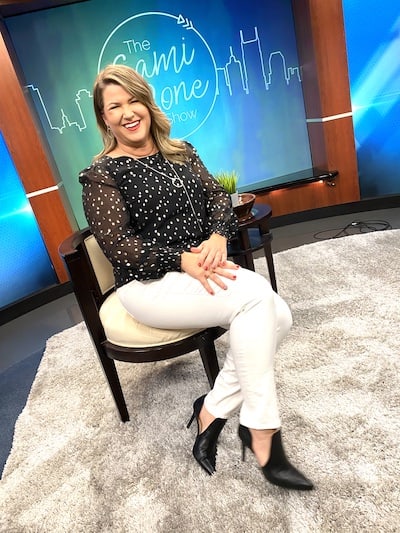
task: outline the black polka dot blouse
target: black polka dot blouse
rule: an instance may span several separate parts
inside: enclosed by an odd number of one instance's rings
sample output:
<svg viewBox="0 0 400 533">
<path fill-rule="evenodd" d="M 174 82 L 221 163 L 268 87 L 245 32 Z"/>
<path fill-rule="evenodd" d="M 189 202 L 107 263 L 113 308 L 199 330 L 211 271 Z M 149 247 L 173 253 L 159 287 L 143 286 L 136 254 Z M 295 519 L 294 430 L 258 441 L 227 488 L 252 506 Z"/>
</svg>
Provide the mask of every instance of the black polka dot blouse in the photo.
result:
<svg viewBox="0 0 400 533">
<path fill-rule="evenodd" d="M 180 271 L 180 254 L 199 244 L 213 233 L 218 233 L 230 239 L 235 235 L 237 228 L 237 218 L 232 209 L 230 197 L 208 171 L 192 146 L 188 142 L 189 161 L 185 164 L 170 164 L 160 153 L 137 160 L 127 156 L 115 157 L 103 156 L 79 174 L 79 180 L 83 187 L 82 196 L 85 215 L 91 231 L 113 266 L 116 285 L 118 287 L 132 280 L 158 279 L 170 271 Z"/>
</svg>

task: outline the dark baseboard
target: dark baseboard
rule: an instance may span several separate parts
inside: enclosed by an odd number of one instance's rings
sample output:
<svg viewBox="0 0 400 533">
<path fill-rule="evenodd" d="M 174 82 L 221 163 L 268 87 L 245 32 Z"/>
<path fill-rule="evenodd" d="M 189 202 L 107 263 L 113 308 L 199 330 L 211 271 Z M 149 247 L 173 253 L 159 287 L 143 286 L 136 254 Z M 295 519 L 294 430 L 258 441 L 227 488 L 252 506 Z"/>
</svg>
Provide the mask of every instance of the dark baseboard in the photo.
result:
<svg viewBox="0 0 400 533">
<path fill-rule="evenodd" d="M 400 207 L 400 195 L 393 195 L 382 197 L 372 198 L 349 203 L 342 204 L 293 213 L 274 217 L 273 213 L 270 222 L 270 228 L 274 228 L 292 224 L 336 216 L 360 212 Z"/>
<path fill-rule="evenodd" d="M 72 292 L 72 282 L 67 282 L 57 285 L 55 285 L 36 293 L 26 298 L 20 300 L 0 310 L 0 326 L 42 306 L 66 295 Z"/>
</svg>

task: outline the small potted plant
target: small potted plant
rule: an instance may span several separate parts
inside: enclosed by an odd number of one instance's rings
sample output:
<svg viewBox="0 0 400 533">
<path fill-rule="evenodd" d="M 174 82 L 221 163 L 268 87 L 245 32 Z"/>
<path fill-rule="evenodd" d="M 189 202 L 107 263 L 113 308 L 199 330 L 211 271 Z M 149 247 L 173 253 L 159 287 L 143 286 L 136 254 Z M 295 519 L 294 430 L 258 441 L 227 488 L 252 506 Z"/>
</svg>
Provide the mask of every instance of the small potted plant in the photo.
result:
<svg viewBox="0 0 400 533">
<path fill-rule="evenodd" d="M 219 183 L 231 196 L 232 206 L 235 207 L 239 204 L 239 195 L 237 189 L 237 185 L 239 177 L 236 171 L 221 171 L 214 176 Z"/>
<path fill-rule="evenodd" d="M 240 222 L 243 222 L 251 218 L 253 215 L 251 211 L 256 198 L 255 194 L 249 193 L 245 193 L 239 194 L 237 190 L 237 185 L 239 177 L 236 171 L 232 171 L 228 172 L 227 171 L 216 173 L 215 178 L 220 184 L 231 196 L 232 206 Z"/>
</svg>

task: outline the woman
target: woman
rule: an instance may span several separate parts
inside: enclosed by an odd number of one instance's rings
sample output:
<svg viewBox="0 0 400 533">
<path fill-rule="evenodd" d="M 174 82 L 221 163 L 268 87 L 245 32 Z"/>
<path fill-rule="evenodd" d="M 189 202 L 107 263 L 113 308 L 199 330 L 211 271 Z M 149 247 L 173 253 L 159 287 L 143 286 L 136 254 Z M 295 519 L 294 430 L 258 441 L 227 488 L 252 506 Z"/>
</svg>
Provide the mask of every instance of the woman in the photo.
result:
<svg viewBox="0 0 400 533">
<path fill-rule="evenodd" d="M 278 346 L 290 329 L 292 321 L 289 308 L 263 277 L 256 273 L 239 267 L 227 259 L 227 241 L 236 233 L 237 221 L 231 207 L 230 198 L 206 169 L 194 148 L 189 143 L 169 138 L 170 122 L 154 101 L 151 89 L 147 82 L 130 67 L 110 64 L 95 79 L 93 96 L 96 118 L 103 140 L 104 148 L 91 165 L 80 173 L 80 181 L 83 187 L 83 205 L 90 228 L 114 268 L 117 294 L 127 311 L 140 321 L 153 327 L 176 329 L 222 326 L 230 329 L 230 348 L 212 391 L 194 401 L 192 417 L 188 425 L 196 418 L 198 429 L 192 455 L 209 475 L 215 472 L 217 441 L 228 417 L 240 407 L 239 436 L 242 442 L 243 456 L 246 446 L 252 450 L 265 476 L 271 483 L 293 489 L 310 490 L 314 485 L 286 460 L 281 441 L 280 424 L 274 378 L 273 360 Z"/>
</svg>

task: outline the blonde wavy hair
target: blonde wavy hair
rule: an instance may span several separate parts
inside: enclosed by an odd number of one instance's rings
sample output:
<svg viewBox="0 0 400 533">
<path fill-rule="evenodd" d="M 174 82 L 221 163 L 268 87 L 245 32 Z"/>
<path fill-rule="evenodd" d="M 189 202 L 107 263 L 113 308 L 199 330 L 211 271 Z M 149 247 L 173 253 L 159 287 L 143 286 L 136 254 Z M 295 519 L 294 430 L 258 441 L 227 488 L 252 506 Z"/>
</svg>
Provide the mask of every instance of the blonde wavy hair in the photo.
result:
<svg viewBox="0 0 400 533">
<path fill-rule="evenodd" d="M 98 74 L 95 80 L 93 90 L 93 103 L 97 124 L 101 134 L 104 146 L 102 151 L 93 158 L 97 159 L 113 150 L 116 146 L 116 139 L 105 123 L 103 116 L 104 103 L 103 96 L 103 92 L 106 86 L 110 84 L 117 84 L 148 108 L 151 118 L 151 123 L 150 132 L 153 137 L 157 147 L 164 157 L 173 162 L 179 163 L 187 161 L 188 157 L 186 145 L 183 141 L 170 138 L 171 124 L 164 112 L 158 106 L 155 102 L 152 90 L 150 86 L 145 79 L 132 68 L 124 65 L 108 65 Z"/>
</svg>

